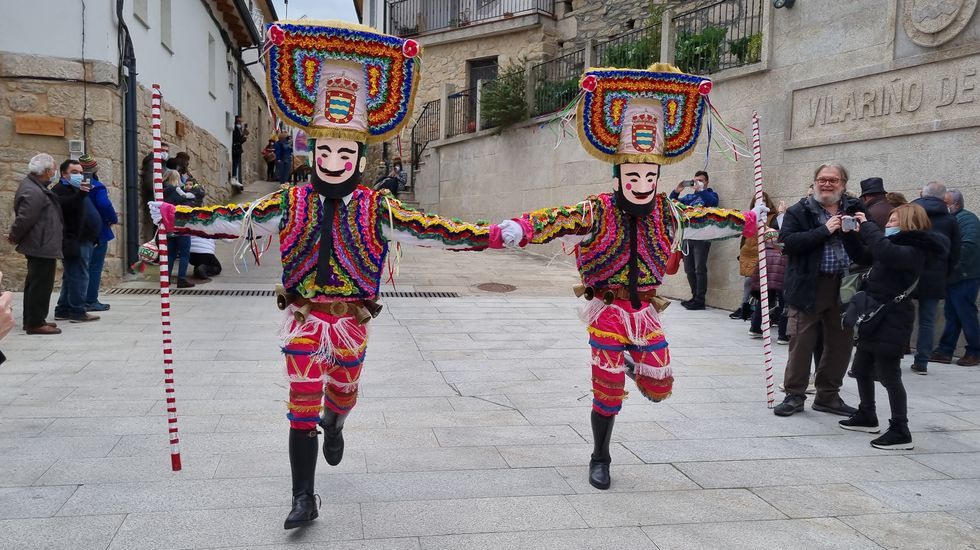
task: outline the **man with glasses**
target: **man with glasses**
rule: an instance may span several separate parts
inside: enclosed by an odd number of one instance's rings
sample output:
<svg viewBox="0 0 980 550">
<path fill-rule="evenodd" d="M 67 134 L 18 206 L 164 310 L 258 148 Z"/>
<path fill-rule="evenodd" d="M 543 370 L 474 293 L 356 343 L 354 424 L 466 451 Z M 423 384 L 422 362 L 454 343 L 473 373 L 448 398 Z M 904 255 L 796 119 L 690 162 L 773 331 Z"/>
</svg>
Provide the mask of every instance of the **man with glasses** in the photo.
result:
<svg viewBox="0 0 980 550">
<path fill-rule="evenodd" d="M 841 278 L 851 264 L 847 248 L 860 250 L 860 243 L 854 227 L 853 214 L 865 211 L 861 201 L 845 194 L 848 172 L 843 166 L 835 163 L 822 164 L 815 172 L 813 194 L 787 209 L 779 235 L 788 261 L 784 281 L 784 300 L 789 307 L 788 331 L 790 335 L 789 356 L 784 376 L 785 400 L 773 409 L 776 416 L 788 416 L 803 411 L 809 379 L 811 360 L 822 330 L 822 355 L 815 374 L 816 393 L 811 409 L 848 417 L 857 410 L 844 403 L 839 392 L 852 350 L 852 330 L 842 327 L 839 295 Z"/>
</svg>

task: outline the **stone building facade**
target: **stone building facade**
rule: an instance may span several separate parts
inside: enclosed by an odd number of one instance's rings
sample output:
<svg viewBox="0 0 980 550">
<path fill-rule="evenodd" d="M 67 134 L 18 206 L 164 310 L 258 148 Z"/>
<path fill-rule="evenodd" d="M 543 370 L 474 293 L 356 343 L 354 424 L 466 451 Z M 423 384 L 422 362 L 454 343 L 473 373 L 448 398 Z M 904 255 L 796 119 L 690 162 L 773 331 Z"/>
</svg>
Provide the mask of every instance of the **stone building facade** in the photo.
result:
<svg viewBox="0 0 980 550">
<path fill-rule="evenodd" d="M 69 156 L 69 140 L 85 141 L 87 152 L 99 162 L 99 176 L 109 190 L 109 195 L 120 215 L 120 225 L 114 228 L 118 238 L 110 243 L 105 271 L 105 283 L 111 284 L 123 275 L 125 260 L 123 231 L 126 216 L 125 207 L 123 164 L 123 98 L 118 85 L 116 65 L 104 62 L 90 62 L 24 54 L 0 53 L 0 228 L 9 228 L 13 221 L 14 196 L 20 181 L 26 176 L 28 160 L 39 152 L 49 153 L 59 162 Z M 227 202 L 233 195 L 228 182 L 230 170 L 230 144 L 223 143 L 167 102 L 164 96 L 161 128 L 163 140 L 170 144 L 172 153 L 187 151 L 191 157 L 191 172 L 206 183 L 209 202 Z M 264 178 L 264 166 L 261 162 L 260 151 L 273 128 L 265 111 L 264 94 L 257 82 L 250 78 L 245 80 L 243 99 L 245 121 L 249 123 L 252 134 L 243 157 L 243 175 L 246 182 Z M 17 289 L 23 285 L 26 262 L 4 238 L 0 243 L 0 269 L 4 274 L 4 288 Z M 138 161 L 152 148 L 151 117 L 151 91 L 138 84 Z M 64 136 L 51 136 L 17 132 L 16 125 L 24 116 L 64 118 Z M 100 83 L 86 85 L 64 79 Z"/>
<path fill-rule="evenodd" d="M 765 187 L 775 200 L 794 204 L 804 194 L 818 164 L 830 161 L 841 162 L 851 170 L 850 191 L 859 190 L 860 179 L 882 177 L 887 188 L 915 199 L 924 184 L 935 179 L 962 190 L 972 211 L 980 209 L 980 187 L 975 176 L 980 170 L 980 90 L 980 15 L 973 1 L 873 0 L 845 4 L 831 0 L 805 0 L 786 10 L 764 5 L 762 58 L 757 63 L 709 75 L 714 82 L 711 101 L 730 123 L 750 135 L 752 112 L 760 113 Z M 530 209 L 575 202 L 589 194 L 611 190 L 610 166 L 586 155 L 574 137 L 555 150 L 555 135 L 537 120 L 502 131 L 463 136 L 428 144 L 426 162 L 417 176 L 416 195 L 423 208 L 467 219 L 502 219 Z M 713 148 L 706 168 L 724 207 L 746 209 L 753 194 L 752 158 L 731 162 Z M 737 268 L 738 240 L 729 240 L 711 247 L 708 302 L 717 307 L 735 307 L 740 300 L 742 285 Z M 684 162 L 664 167 L 661 189 L 666 191 L 705 167 L 707 143 L 703 138 L 696 152 Z M 689 296 L 684 276 L 667 278 L 664 294 L 684 298 Z"/>
</svg>

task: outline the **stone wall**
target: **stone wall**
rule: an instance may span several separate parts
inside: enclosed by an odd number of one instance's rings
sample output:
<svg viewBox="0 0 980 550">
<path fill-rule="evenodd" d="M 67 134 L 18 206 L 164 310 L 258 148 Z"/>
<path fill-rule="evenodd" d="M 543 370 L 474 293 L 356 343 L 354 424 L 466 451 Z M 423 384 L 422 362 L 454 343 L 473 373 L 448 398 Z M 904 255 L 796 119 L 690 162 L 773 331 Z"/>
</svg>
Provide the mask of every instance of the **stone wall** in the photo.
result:
<svg viewBox="0 0 980 550">
<path fill-rule="evenodd" d="M 912 200 L 924 184 L 934 179 L 963 190 L 969 210 L 980 211 L 980 187 L 975 176 L 980 170 L 980 158 L 975 153 L 980 144 L 980 101 L 976 84 L 980 67 L 980 40 L 957 40 L 926 49 L 917 56 L 896 59 L 896 33 L 904 33 L 905 10 L 889 0 L 871 0 L 852 5 L 823 0 L 807 0 L 788 10 L 768 10 L 772 32 L 767 33 L 763 64 L 715 74 L 712 101 L 730 123 L 749 134 L 753 110 L 760 114 L 765 186 L 774 199 L 795 203 L 804 193 L 818 164 L 829 161 L 843 162 L 851 171 L 850 190 L 858 189 L 861 178 L 882 177 L 888 190 L 901 192 Z M 530 123 L 519 127 L 430 145 L 428 158 L 417 178 L 417 196 L 423 207 L 452 217 L 500 219 L 533 208 L 572 203 L 591 193 L 610 190 L 609 166 L 586 155 L 574 137 L 554 151 L 555 134 Z M 753 193 L 752 161 L 744 156 L 734 163 L 712 150 L 707 168 L 723 207 L 746 209 Z M 708 302 L 716 307 L 735 307 L 740 300 L 742 287 L 736 264 L 738 240 L 716 243 L 711 250 Z M 706 166 L 704 139 L 693 155 L 683 162 L 665 167 L 661 189 L 667 190 Z M 664 294 L 687 298 L 689 291 L 683 276 L 668 278 Z M 975 14 L 962 33 L 975 37 L 980 16 Z M 812 29 L 833 29 L 834 41 Z"/>
<path fill-rule="evenodd" d="M 428 101 L 439 99 L 445 82 L 451 84 L 458 90 L 469 88 L 467 61 L 496 56 L 499 68 L 504 68 L 513 60 L 542 61 L 556 52 L 554 45 L 554 30 L 552 26 L 540 25 L 532 28 L 494 36 L 483 36 L 475 35 L 475 39 L 432 45 L 428 45 L 423 41 L 424 59 L 419 86 L 416 96 L 415 104 L 418 109 Z"/>
<path fill-rule="evenodd" d="M 41 152 L 49 153 L 59 162 L 68 157 L 68 140 L 86 140 L 88 152 L 98 161 L 100 178 L 109 189 L 110 198 L 120 210 L 123 203 L 122 188 L 122 114 L 121 92 L 116 86 L 117 71 L 113 65 L 105 63 L 82 63 L 74 60 L 6 53 L 0 53 L 0 146 L 0 229 L 5 235 L 14 219 L 14 197 L 20 182 L 26 175 L 29 158 Z M 17 134 L 14 130 L 15 119 L 19 115 L 43 115 L 65 119 L 65 137 Z M 4 287 L 8 289 L 22 289 L 27 263 L 4 238 L 0 242 L 0 269 L 4 274 Z M 106 261 L 106 281 L 112 283 L 123 271 L 119 254 L 121 238 L 110 243 L 109 257 Z M 107 83 L 102 85 L 90 84 L 86 87 L 76 83 L 38 80 L 30 77 L 73 79 Z M 87 117 L 91 122 L 86 129 L 83 122 Z"/>
</svg>

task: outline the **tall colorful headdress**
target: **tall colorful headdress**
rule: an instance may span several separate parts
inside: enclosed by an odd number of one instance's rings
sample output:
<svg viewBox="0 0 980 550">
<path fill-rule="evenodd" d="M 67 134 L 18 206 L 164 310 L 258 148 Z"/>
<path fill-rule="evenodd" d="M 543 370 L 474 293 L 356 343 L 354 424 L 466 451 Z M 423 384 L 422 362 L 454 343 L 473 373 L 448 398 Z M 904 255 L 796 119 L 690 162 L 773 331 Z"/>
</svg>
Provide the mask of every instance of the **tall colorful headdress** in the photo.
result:
<svg viewBox="0 0 980 550">
<path fill-rule="evenodd" d="M 415 41 L 382 34 L 368 27 L 337 21 L 279 21 L 266 27 L 268 46 L 267 58 L 268 92 L 273 106 L 284 122 L 302 130 L 314 138 L 335 137 L 364 142 L 380 142 L 397 133 L 410 118 L 418 77 L 420 47 Z"/>
<path fill-rule="evenodd" d="M 652 162 L 668 164 L 680 161 L 693 153 L 708 106 L 707 95 L 711 89 L 711 81 L 700 76 L 682 73 L 679 69 L 667 64 L 655 64 L 647 70 L 604 68 L 586 70 L 580 82 L 582 90 L 577 109 L 579 137 L 586 150 L 595 157 L 614 164 Z"/>
</svg>

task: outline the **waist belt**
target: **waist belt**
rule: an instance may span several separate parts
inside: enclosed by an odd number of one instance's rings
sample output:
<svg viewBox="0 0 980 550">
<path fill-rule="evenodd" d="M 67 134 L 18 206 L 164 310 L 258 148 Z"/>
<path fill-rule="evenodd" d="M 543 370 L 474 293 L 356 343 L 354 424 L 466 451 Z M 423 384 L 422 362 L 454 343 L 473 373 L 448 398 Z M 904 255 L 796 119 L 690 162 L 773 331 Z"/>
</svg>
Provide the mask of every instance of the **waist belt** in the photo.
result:
<svg viewBox="0 0 980 550">
<path fill-rule="evenodd" d="M 330 314 L 339 317 L 348 315 L 354 317 L 359 324 L 365 324 L 380 314 L 383 306 L 372 300 L 362 300 L 346 302 L 338 301 L 315 302 L 287 291 L 281 284 L 274 287 L 279 310 L 285 310 L 289 305 L 293 305 L 297 308 L 293 313 L 295 320 L 301 323 L 305 323 L 310 313 L 316 311 Z"/>
<path fill-rule="evenodd" d="M 605 304 L 610 305 L 616 300 L 629 300 L 629 289 L 624 287 L 593 287 L 582 285 L 577 285 L 572 288 L 577 297 L 583 297 L 587 300 L 598 299 L 602 300 Z M 670 301 L 664 298 L 658 297 L 656 289 L 651 289 L 644 291 L 639 291 L 638 296 L 641 302 L 651 303 L 656 308 L 659 313 L 663 311 L 669 306 Z"/>
</svg>

